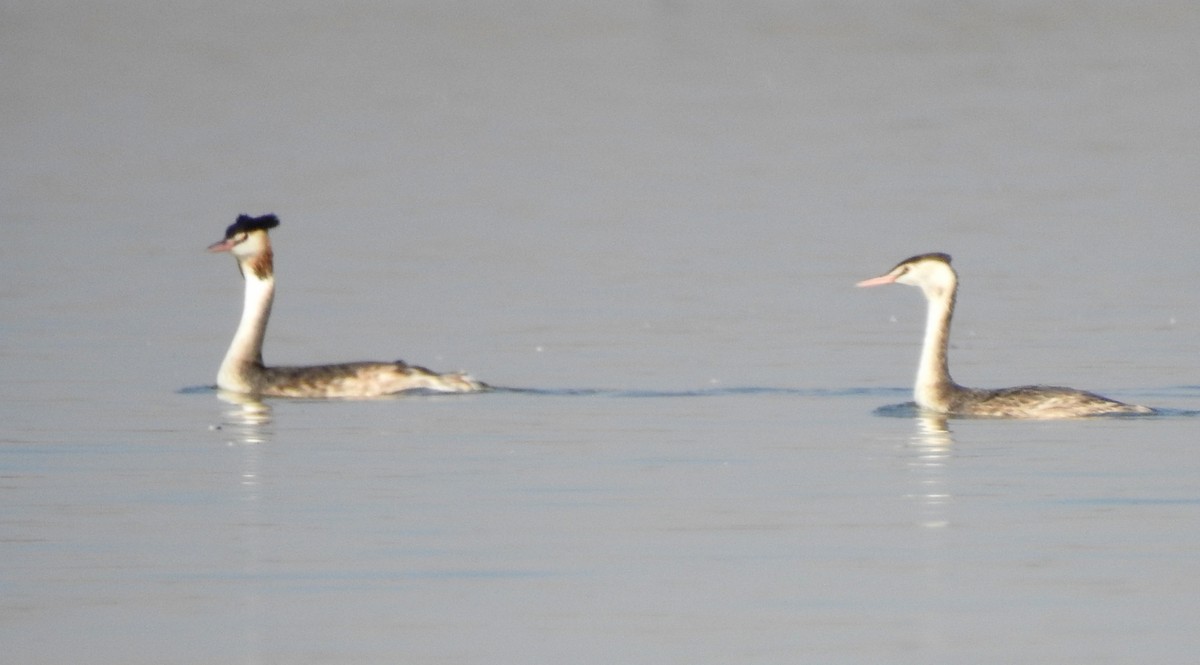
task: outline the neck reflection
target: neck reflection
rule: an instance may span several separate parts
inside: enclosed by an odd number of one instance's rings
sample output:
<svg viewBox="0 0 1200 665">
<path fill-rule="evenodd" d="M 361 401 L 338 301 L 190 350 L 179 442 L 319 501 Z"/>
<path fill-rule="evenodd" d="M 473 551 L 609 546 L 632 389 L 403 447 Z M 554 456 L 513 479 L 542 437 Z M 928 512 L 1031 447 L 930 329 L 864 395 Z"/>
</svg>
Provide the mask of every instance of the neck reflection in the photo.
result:
<svg viewBox="0 0 1200 665">
<path fill-rule="evenodd" d="M 231 406 L 224 411 L 221 430 L 233 436 L 226 444 L 241 454 L 238 466 L 238 497 L 241 509 L 231 516 L 233 529 L 241 546 L 241 597 L 238 610 L 241 615 L 243 661 L 251 663 L 263 662 L 263 639 L 265 619 L 262 578 L 264 571 L 264 553 L 263 530 L 270 528 L 263 515 L 262 476 L 263 454 L 267 450 L 262 444 L 271 443 L 273 436 L 271 407 L 255 397 L 228 391 L 218 391 L 219 399 Z"/>
<path fill-rule="evenodd" d="M 910 455 L 907 464 L 912 473 L 914 488 L 909 496 L 915 500 L 919 507 L 917 522 L 922 528 L 941 529 L 949 525 L 948 508 L 952 498 L 947 489 L 946 471 L 954 442 L 952 433 L 948 427 L 946 418 L 938 415 L 922 414 L 915 419 L 916 430 L 909 440 Z"/>
</svg>

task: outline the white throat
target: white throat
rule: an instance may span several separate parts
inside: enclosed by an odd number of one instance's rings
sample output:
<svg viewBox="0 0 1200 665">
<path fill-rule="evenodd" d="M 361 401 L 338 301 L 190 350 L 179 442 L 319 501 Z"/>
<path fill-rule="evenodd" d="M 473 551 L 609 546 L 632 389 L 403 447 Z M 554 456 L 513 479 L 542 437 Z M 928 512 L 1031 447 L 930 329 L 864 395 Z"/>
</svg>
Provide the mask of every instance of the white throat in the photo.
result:
<svg viewBox="0 0 1200 665">
<path fill-rule="evenodd" d="M 927 299 L 927 318 L 921 354 L 919 361 L 914 391 L 914 401 L 923 406 L 931 406 L 945 395 L 945 389 L 953 384 L 948 369 L 947 353 L 949 332 L 955 297 L 954 290 L 936 289 L 928 289 L 925 294 Z"/>
<path fill-rule="evenodd" d="M 228 390 L 245 391 L 250 387 L 246 385 L 246 367 L 262 367 L 262 346 L 273 300 L 274 288 L 274 276 L 258 277 L 251 270 L 243 269 L 245 283 L 244 306 L 242 316 L 232 341 L 218 372 L 218 386 Z"/>
</svg>

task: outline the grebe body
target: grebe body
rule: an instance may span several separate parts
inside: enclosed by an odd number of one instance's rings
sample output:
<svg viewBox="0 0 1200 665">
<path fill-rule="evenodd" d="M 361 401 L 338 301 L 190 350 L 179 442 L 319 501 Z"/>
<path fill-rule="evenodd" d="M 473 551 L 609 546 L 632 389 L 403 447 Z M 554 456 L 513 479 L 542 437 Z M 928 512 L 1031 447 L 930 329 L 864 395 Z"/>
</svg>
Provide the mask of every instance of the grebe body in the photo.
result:
<svg viewBox="0 0 1200 665">
<path fill-rule="evenodd" d="M 1034 385 L 1000 389 L 976 389 L 959 386 L 950 376 L 947 357 L 949 332 L 957 295 L 958 277 L 951 265 L 951 257 L 943 253 L 930 253 L 912 257 L 901 262 L 884 275 L 859 282 L 856 286 L 867 287 L 896 283 L 914 286 L 921 289 L 927 301 L 927 321 L 914 390 L 914 400 L 920 408 L 945 415 L 1047 419 L 1105 415 L 1154 413 L 1152 408 L 1126 404 L 1089 392 L 1064 387 Z"/>
<path fill-rule="evenodd" d="M 485 390 L 489 387 L 463 373 L 440 374 L 402 361 L 388 362 L 356 362 L 313 366 L 269 367 L 263 364 L 262 346 L 273 300 L 275 284 L 272 249 L 267 231 L 280 225 L 275 215 L 252 217 L 242 215 L 226 231 L 224 239 L 207 247 L 210 252 L 232 252 L 245 282 L 243 314 L 230 346 L 219 368 L 217 380 L 218 388 L 232 392 L 265 396 L 296 397 L 372 397 L 414 390 L 459 393 Z"/>
</svg>

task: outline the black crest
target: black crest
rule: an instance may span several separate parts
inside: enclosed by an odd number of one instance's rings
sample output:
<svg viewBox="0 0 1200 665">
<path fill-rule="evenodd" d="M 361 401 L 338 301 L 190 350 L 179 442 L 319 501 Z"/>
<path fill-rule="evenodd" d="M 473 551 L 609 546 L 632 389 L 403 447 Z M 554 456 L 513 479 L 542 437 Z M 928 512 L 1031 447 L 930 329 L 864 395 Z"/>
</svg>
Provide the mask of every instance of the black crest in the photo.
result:
<svg viewBox="0 0 1200 665">
<path fill-rule="evenodd" d="M 241 233 L 259 230 L 268 230 L 277 227 L 280 223 L 278 217 L 273 214 L 269 214 L 257 217 L 251 217 L 242 213 L 226 230 L 225 237 L 229 238 Z"/>
<path fill-rule="evenodd" d="M 904 260 L 897 264 L 896 267 L 907 264 L 919 262 L 927 260 L 932 260 L 941 261 L 947 264 L 951 264 L 951 257 L 949 254 L 938 252 L 933 252 L 914 256 Z"/>
</svg>

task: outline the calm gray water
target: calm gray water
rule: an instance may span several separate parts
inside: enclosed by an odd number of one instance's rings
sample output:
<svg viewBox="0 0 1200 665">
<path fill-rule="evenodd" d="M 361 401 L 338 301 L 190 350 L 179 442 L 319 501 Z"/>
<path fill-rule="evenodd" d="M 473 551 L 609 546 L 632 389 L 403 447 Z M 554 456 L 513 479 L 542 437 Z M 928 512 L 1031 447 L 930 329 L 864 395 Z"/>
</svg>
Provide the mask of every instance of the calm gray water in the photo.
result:
<svg viewBox="0 0 1200 665">
<path fill-rule="evenodd" d="M 0 2 L 0 225 L 0 637 L 7 661 L 23 663 L 1187 663 L 1200 648 L 1195 622 L 1200 585 L 1200 472 L 1200 327 L 1197 267 L 1200 154 L 1200 8 L 1189 2 L 607 2 L 206 3 L 192 10 L 149 2 L 92 3 Z M 265 354 L 276 363 L 401 358 L 531 392 L 353 401 L 230 402 L 209 388 L 239 313 L 241 284 L 231 258 L 202 251 L 241 213 L 275 212 L 279 291 Z M 950 251 L 963 278 L 951 360 L 959 381 L 976 387 L 1058 382 L 1172 410 L 1166 416 L 1060 422 L 924 420 L 905 410 L 874 411 L 907 400 L 924 314 L 912 288 L 853 289 L 910 254 Z"/>
</svg>

